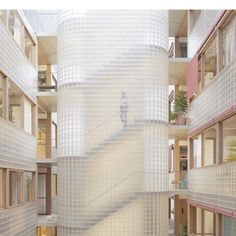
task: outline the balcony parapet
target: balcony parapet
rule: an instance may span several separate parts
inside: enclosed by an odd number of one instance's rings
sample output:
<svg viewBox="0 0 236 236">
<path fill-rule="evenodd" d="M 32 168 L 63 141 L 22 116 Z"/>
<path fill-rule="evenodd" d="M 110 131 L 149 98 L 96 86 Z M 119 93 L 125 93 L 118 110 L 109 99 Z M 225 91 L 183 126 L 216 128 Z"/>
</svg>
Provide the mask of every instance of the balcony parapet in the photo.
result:
<svg viewBox="0 0 236 236">
<path fill-rule="evenodd" d="M 235 78 L 236 74 L 236 60 L 235 60 L 223 69 L 213 80 L 209 85 L 205 87 L 202 91 L 194 100 L 191 104 L 189 108 L 189 113 L 188 113 L 190 129 L 191 132 L 195 130 L 204 124 L 210 122 L 214 118 L 220 116 L 224 112 L 236 105 L 236 92 L 235 94 L 236 86 L 236 82 Z"/>
<path fill-rule="evenodd" d="M 221 207 L 226 209 L 230 209 L 236 211 L 236 162 L 231 162 L 226 164 L 218 165 L 207 166 L 195 169 L 190 170 L 188 175 L 189 185 L 188 185 L 190 197 L 192 200 L 206 204 L 212 205 L 216 207 Z"/>
</svg>

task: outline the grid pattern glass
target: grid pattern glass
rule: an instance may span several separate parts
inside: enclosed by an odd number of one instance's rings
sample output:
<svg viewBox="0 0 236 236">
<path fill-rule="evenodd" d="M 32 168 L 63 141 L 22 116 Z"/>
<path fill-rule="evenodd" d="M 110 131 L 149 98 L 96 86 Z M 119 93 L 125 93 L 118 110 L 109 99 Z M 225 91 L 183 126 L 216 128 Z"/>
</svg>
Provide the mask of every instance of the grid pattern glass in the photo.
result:
<svg viewBox="0 0 236 236">
<path fill-rule="evenodd" d="M 36 98 L 35 93 L 36 95 L 37 75 L 36 70 L 25 55 L 24 53 L 17 44 L 13 37 L 1 20 L 0 21 L 0 70 L 8 77 L 27 95 L 28 95 L 31 100 L 35 102 Z"/>
<path fill-rule="evenodd" d="M 58 235 L 94 235 L 98 236 L 123 235 L 168 235 L 168 165 L 167 161 L 168 133 L 168 67 L 167 60 L 168 38 L 168 11 L 112 10 L 102 10 L 77 11 L 69 10 L 59 12 L 58 25 Z"/>
<path fill-rule="evenodd" d="M 36 217 L 35 217 L 37 213 L 36 208 L 36 204 L 34 203 L 30 203 L 21 206 L 12 208 L 7 210 L 2 210 L 0 213 L 0 235 L 3 236 L 17 235 L 24 236 L 32 236 L 36 235 Z"/>
<path fill-rule="evenodd" d="M 236 163 L 232 162 L 231 163 L 220 165 L 208 166 L 197 169 L 191 169 L 188 174 L 189 186 L 188 184 L 191 199 L 208 204 L 212 206 L 224 208 L 234 211 L 236 211 Z"/>
<path fill-rule="evenodd" d="M 222 10 L 201 10 L 201 12 L 198 18 L 189 35 L 188 44 L 188 57 L 193 57 L 199 48 L 213 28 L 219 19 L 222 13 Z"/>
<path fill-rule="evenodd" d="M 225 67 L 215 78 L 201 93 L 191 104 L 189 109 L 190 131 L 193 131 L 198 128 L 202 125 L 210 121 L 217 116 L 226 111 L 234 107 L 236 103 L 236 82 L 235 78 L 236 74 L 236 61 L 234 58 L 234 61 Z"/>
</svg>

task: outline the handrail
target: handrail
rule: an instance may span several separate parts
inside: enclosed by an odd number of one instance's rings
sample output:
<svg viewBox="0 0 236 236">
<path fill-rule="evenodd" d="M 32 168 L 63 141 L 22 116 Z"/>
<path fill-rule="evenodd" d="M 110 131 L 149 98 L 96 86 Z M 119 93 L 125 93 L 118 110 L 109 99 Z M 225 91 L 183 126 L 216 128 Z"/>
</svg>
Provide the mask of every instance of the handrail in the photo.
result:
<svg viewBox="0 0 236 236">
<path fill-rule="evenodd" d="M 96 130 L 100 127 L 106 122 L 109 121 L 114 117 L 120 113 L 120 111 L 116 112 L 114 112 L 111 116 L 105 119 L 94 128 L 85 133 L 85 136 L 89 134 L 90 133 L 92 132 L 90 131 L 95 131 Z M 135 101 L 131 102 L 131 104 L 133 104 L 137 102 L 138 101 Z"/>
<path fill-rule="evenodd" d="M 87 204 L 84 204 L 84 206 L 88 206 L 92 204 L 95 201 L 103 196 L 107 193 L 111 191 L 111 190 L 115 188 L 128 179 L 134 175 L 139 174 L 153 174 L 153 172 L 149 172 L 139 171 L 138 172 L 134 172 L 130 174 L 117 183 L 112 186 L 96 197 L 88 202 Z"/>
</svg>

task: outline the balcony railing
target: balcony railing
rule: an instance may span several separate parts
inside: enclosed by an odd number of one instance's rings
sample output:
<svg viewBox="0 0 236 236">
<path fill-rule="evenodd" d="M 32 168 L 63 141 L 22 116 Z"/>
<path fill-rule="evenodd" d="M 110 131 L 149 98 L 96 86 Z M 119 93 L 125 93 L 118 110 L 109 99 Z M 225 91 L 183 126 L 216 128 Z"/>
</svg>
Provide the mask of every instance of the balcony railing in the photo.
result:
<svg viewBox="0 0 236 236">
<path fill-rule="evenodd" d="M 170 172 L 169 175 L 169 189 L 170 191 L 177 190 L 188 189 L 188 182 L 187 171 L 176 171 L 174 172 Z M 176 180 L 176 176 L 180 176 L 178 178 L 178 180 Z"/>
<path fill-rule="evenodd" d="M 41 71 L 38 71 L 38 91 L 43 92 L 53 92 L 57 91 L 57 84 L 56 73 L 51 73 L 50 76 L 49 81 L 50 79 L 50 86 L 47 81 L 47 80 L 46 76 L 47 78 L 47 71 L 45 70 Z"/>
<path fill-rule="evenodd" d="M 52 147 L 51 145 L 51 157 L 47 157 L 46 150 L 46 148 L 48 144 L 47 145 L 47 140 L 45 139 L 38 139 L 37 152 L 37 157 L 39 160 L 43 160 L 47 158 L 56 159 L 57 157 L 57 149 L 55 145 L 56 141 L 55 139 L 50 139 Z"/>
<path fill-rule="evenodd" d="M 168 56 L 169 54 L 169 58 L 187 58 L 187 38 L 182 38 L 175 40 L 176 39 L 171 39 L 169 40 L 170 44 L 169 51 Z"/>
<path fill-rule="evenodd" d="M 188 175 L 189 181 L 189 190 L 192 200 L 198 201 L 207 204 L 212 205 L 216 207 L 227 208 L 236 211 L 236 162 L 232 162 L 227 164 L 207 166 L 205 167 L 190 170 Z"/>
<path fill-rule="evenodd" d="M 225 111 L 226 111 L 232 107 L 236 104 L 236 79 L 235 81 L 236 73 L 236 60 L 235 60 L 223 69 L 213 80 L 209 85 L 205 87 L 201 93 L 195 99 L 191 104 L 189 110 L 190 130 L 192 131 L 204 124 L 210 121 L 214 118 L 218 116 Z"/>
</svg>

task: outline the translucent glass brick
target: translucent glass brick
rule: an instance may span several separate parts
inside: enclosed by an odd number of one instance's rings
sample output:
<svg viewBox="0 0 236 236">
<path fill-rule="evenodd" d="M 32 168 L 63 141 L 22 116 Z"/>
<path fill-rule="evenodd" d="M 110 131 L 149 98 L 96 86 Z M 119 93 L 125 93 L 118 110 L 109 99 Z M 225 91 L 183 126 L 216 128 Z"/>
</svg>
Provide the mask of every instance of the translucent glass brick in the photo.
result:
<svg viewBox="0 0 236 236">
<path fill-rule="evenodd" d="M 168 60 L 167 56 L 168 44 L 168 11 L 122 10 L 100 10 L 78 11 L 69 10 L 59 12 L 58 25 L 58 235 L 94 235 L 98 236 L 123 235 L 168 235 L 168 181 L 167 158 L 168 134 Z M 127 107 L 126 115 L 121 106 L 124 101 Z"/>
<path fill-rule="evenodd" d="M 225 67 L 214 79 L 201 93 L 191 104 L 189 111 L 190 130 L 192 131 L 216 117 L 225 111 L 226 111 L 236 105 L 236 82 L 235 78 L 236 74 L 236 60 L 235 60 Z"/>
<path fill-rule="evenodd" d="M 9 32 L 4 24 L 0 20 L 0 70 L 8 77 L 27 95 L 32 99 L 32 101 L 36 102 L 36 94 L 37 78 L 37 74 L 36 70 L 18 46 L 10 32 Z"/>
<path fill-rule="evenodd" d="M 190 33 L 188 40 L 188 57 L 192 58 L 205 40 L 219 19 L 221 15 L 223 10 L 201 10 L 201 12 L 191 32 Z"/>
<path fill-rule="evenodd" d="M 26 204 L 22 206 L 16 207 L 6 210 L 1 210 L 0 213 L 0 235 L 3 236 L 17 235 L 24 236 L 35 236 L 36 234 L 36 217 L 35 217 L 37 213 L 36 208 L 36 204 L 34 203 L 29 203 L 31 204 Z"/>
<path fill-rule="evenodd" d="M 190 170 L 188 175 L 189 183 L 189 188 L 191 200 L 192 199 L 212 206 L 224 208 L 231 210 L 236 211 L 236 163 L 229 163 L 227 164 L 213 166 L 203 167 L 199 169 L 194 169 Z"/>
<path fill-rule="evenodd" d="M 21 129 L 16 127 L 15 125 L 1 119 L 0 120 L 0 166 L 7 168 L 13 168 L 27 170 L 36 171 L 36 137 L 26 133 Z"/>
</svg>

